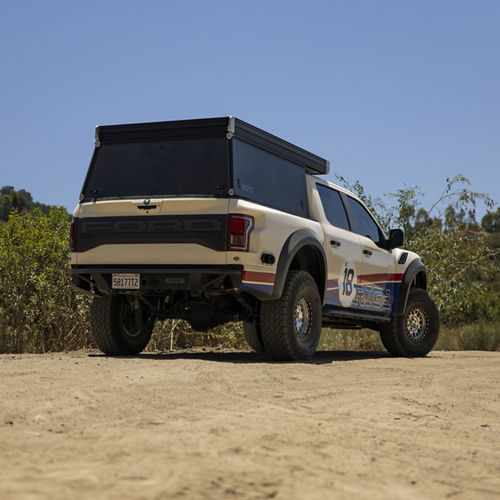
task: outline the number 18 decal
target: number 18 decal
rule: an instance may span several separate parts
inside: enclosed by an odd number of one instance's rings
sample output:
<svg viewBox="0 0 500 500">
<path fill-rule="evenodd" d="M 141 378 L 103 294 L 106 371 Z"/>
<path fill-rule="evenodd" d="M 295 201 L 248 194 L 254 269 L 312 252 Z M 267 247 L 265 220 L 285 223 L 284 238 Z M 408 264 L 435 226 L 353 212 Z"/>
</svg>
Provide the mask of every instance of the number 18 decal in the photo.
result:
<svg viewBox="0 0 500 500">
<path fill-rule="evenodd" d="M 339 274 L 339 299 L 341 304 L 345 307 L 351 306 L 356 294 L 357 275 L 356 270 L 354 263 L 352 259 L 347 259 L 343 264 Z"/>
</svg>

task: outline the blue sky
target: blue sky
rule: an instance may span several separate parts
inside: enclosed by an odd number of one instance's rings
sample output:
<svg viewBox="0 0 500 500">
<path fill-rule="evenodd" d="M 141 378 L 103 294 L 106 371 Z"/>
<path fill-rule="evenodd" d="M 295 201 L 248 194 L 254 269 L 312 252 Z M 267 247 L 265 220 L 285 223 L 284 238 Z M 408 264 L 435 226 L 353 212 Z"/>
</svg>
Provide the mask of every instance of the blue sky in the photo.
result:
<svg viewBox="0 0 500 500">
<path fill-rule="evenodd" d="M 474 188 L 500 201 L 500 1 L 391 0 L 349 1 L 84 1 L 0 1 L 0 184 L 29 190 L 37 201 L 74 208 L 91 157 L 95 125 L 234 115 L 330 160 L 331 170 L 352 181 L 359 179 L 370 194 L 378 196 L 405 186 L 420 185 L 430 206 L 443 190 L 445 178 L 461 172 L 471 180 Z"/>
</svg>

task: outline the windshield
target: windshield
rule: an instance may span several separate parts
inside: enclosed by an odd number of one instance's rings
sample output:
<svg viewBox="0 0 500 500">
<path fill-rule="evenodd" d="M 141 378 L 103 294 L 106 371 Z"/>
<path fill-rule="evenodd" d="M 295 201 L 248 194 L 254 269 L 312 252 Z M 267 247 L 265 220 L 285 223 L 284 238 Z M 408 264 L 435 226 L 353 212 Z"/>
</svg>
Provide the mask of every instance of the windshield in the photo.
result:
<svg viewBox="0 0 500 500">
<path fill-rule="evenodd" d="M 205 195 L 222 197 L 227 196 L 229 185 L 229 166 L 227 141 L 223 138 L 198 138 L 196 139 L 180 139 L 150 142 L 141 142 L 105 144 L 96 149 L 83 189 L 84 200 L 99 198 L 149 197 L 162 196 L 196 196 Z"/>
</svg>

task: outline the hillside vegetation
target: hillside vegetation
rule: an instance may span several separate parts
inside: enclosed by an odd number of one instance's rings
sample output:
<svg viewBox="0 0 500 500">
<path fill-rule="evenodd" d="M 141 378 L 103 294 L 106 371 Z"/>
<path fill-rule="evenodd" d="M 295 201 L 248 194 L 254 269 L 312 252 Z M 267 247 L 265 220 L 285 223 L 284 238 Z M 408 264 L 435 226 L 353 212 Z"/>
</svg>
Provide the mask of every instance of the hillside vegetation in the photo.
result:
<svg viewBox="0 0 500 500">
<path fill-rule="evenodd" d="M 7 221 L 11 213 L 28 213 L 38 209 L 44 214 L 48 215 L 51 209 L 59 207 L 48 205 L 34 201 L 31 194 L 23 189 L 16 191 L 13 186 L 3 186 L 0 190 L 0 221 Z M 68 213 L 66 217 L 70 217 Z"/>
<path fill-rule="evenodd" d="M 500 249 L 500 209 L 493 210 L 493 200 L 471 190 L 467 179 L 460 175 L 447 180 L 442 197 L 428 208 L 423 208 L 421 191 L 417 187 L 401 189 L 382 200 L 368 197 L 359 181 L 350 186 L 344 179 L 340 180 L 357 193 L 376 214 L 385 228 L 402 226 L 406 235 L 405 248 L 419 253 L 429 272 L 429 290 L 438 305 L 444 327 L 437 348 L 500 350 L 500 286 L 499 281 Z M 92 346 L 87 317 L 90 298 L 77 292 L 69 283 L 68 243 L 69 219 L 66 210 L 33 202 L 30 193 L 7 186 L 0 190 L 0 207 L 9 207 L 10 212 L 4 224 L 0 226 L 0 353 L 60 351 Z M 157 324 L 149 349 L 165 350 L 179 347 L 212 346 L 245 347 L 240 324 L 224 325 L 205 335 L 193 332 L 185 321 L 169 320 Z M 331 349 L 381 349 L 376 332 L 340 333 L 325 331 L 320 347 Z M 475 207 L 480 202 L 486 203 L 489 210 L 479 224 L 475 217 Z"/>
</svg>

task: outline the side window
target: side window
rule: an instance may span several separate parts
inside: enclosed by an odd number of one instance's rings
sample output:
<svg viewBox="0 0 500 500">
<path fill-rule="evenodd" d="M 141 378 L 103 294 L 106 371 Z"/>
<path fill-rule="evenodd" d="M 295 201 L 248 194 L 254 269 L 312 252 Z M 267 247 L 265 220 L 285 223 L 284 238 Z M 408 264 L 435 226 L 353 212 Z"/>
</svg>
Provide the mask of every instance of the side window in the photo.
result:
<svg viewBox="0 0 500 500">
<path fill-rule="evenodd" d="M 337 191 L 317 183 L 317 187 L 327 219 L 332 225 L 346 230 L 350 230 L 349 224 L 345 209 L 342 200 L 338 191 Z"/>
<path fill-rule="evenodd" d="M 382 241 L 383 238 L 377 225 L 370 214 L 363 206 L 363 205 L 356 200 L 348 196 L 347 199 L 356 223 L 355 231 L 360 235 L 368 237 L 374 242 L 378 244 Z"/>
</svg>

